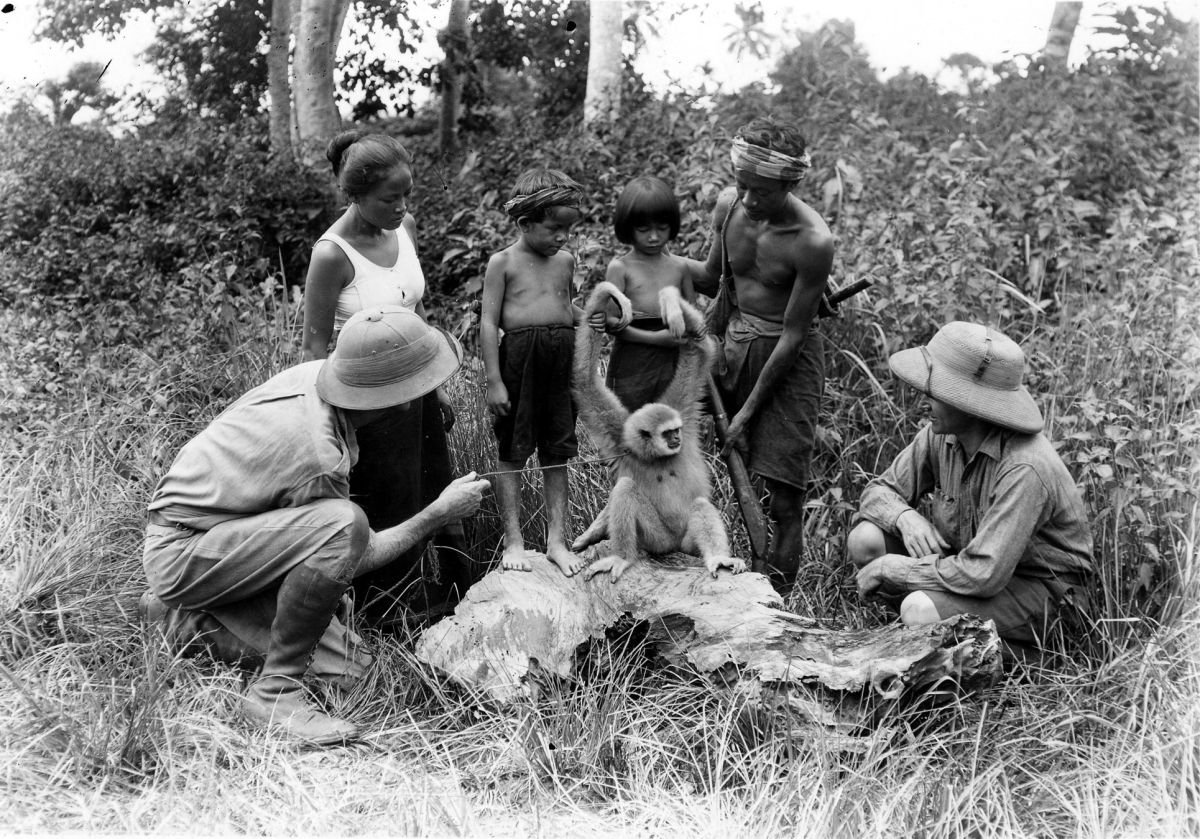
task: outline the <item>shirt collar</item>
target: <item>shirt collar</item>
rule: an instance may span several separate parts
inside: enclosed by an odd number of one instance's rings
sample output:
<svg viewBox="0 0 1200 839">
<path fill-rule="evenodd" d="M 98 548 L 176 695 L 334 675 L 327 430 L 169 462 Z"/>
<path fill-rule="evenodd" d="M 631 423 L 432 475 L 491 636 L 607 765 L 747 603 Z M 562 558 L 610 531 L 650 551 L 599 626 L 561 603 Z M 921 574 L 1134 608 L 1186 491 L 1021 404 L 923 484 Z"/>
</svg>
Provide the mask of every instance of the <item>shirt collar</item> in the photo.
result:
<svg viewBox="0 0 1200 839">
<path fill-rule="evenodd" d="M 976 455 L 985 455 L 998 463 L 1003 455 L 1004 440 L 1011 432 L 1005 430 L 998 426 L 992 426 L 991 430 L 980 445 Z M 959 442 L 959 438 L 954 435 L 946 435 L 946 445 L 961 452 L 962 459 L 966 460 L 966 451 Z"/>
<path fill-rule="evenodd" d="M 1006 436 L 1009 432 L 999 426 L 993 426 L 981 443 L 976 455 L 985 455 L 997 463 L 1001 460 L 1004 441 Z M 965 452 L 956 435 L 950 434 L 946 436 L 946 443 L 961 452 L 965 461 Z"/>
<path fill-rule="evenodd" d="M 999 462 L 1002 456 L 1002 449 L 1006 433 L 1005 429 L 998 427 L 993 427 L 980 446 L 979 453 L 985 454 L 993 460 Z"/>
</svg>

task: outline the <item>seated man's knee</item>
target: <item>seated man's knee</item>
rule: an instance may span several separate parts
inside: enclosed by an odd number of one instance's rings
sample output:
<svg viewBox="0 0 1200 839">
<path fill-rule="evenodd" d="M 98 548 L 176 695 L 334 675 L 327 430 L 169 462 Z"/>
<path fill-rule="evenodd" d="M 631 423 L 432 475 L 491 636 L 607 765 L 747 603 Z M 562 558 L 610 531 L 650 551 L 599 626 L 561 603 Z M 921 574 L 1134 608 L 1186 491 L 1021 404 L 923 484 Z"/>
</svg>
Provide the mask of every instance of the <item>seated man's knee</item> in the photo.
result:
<svg viewBox="0 0 1200 839">
<path fill-rule="evenodd" d="M 366 515 L 360 506 L 348 500 L 338 499 L 327 499 L 316 503 L 322 506 L 321 513 L 330 527 L 339 533 L 339 539 L 345 539 L 345 552 L 357 559 L 365 552 L 370 535 L 370 530 Z"/>
<path fill-rule="evenodd" d="M 846 553 L 848 561 L 854 565 L 860 567 L 865 565 L 888 552 L 885 535 L 881 528 L 868 521 L 862 521 L 851 530 L 847 536 L 846 545 Z"/>
<path fill-rule="evenodd" d="M 900 606 L 900 617 L 903 624 L 907 626 L 921 626 L 936 623 L 942 619 L 934 602 L 925 592 L 917 591 L 906 595 Z"/>
</svg>

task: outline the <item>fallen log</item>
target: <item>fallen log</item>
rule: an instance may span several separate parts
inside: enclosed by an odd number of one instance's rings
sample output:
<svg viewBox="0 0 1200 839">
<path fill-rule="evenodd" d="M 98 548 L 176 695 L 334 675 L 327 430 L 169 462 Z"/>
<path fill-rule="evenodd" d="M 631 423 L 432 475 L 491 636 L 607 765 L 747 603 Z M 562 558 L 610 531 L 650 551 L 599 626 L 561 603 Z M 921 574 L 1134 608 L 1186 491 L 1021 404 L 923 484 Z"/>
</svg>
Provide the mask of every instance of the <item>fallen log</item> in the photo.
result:
<svg viewBox="0 0 1200 839">
<path fill-rule="evenodd" d="M 526 695 L 532 672 L 573 678 L 578 649 L 622 621 L 646 622 L 646 642 L 668 661 L 713 677 L 718 683 L 752 693 L 761 704 L 798 714 L 812 722 L 841 727 L 855 724 L 844 715 L 844 694 L 864 694 L 889 700 L 948 681 L 963 692 L 993 685 L 1000 674 L 999 641 L 991 622 L 965 616 L 918 629 L 897 624 L 867 630 L 833 630 L 782 609 L 782 601 L 763 574 L 709 576 L 698 559 L 677 553 L 664 560 L 645 560 L 628 569 L 616 584 L 603 574 L 585 582 L 581 575 L 568 578 L 542 556 L 534 556 L 532 572 L 492 571 L 470 589 L 453 614 L 425 630 L 417 641 L 416 656 L 462 686 L 504 703 Z"/>
</svg>

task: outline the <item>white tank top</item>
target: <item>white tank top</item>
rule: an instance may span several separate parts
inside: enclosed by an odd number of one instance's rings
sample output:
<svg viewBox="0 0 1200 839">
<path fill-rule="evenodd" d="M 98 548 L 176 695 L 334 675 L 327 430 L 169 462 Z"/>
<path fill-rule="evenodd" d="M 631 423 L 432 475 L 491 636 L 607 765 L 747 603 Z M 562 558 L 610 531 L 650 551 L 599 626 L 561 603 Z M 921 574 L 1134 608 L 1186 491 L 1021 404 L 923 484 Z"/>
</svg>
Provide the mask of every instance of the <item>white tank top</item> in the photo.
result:
<svg viewBox="0 0 1200 839">
<path fill-rule="evenodd" d="M 365 308 L 386 305 L 402 306 L 414 310 L 422 298 L 425 288 L 424 277 L 411 239 L 406 230 L 402 236 L 399 229 L 391 233 L 398 239 L 398 254 L 395 262 L 390 268 L 373 263 L 337 234 L 327 231 L 318 241 L 331 241 L 343 250 L 353 267 L 353 278 L 341 291 L 337 300 L 334 322 L 335 336 L 349 317 Z"/>
</svg>

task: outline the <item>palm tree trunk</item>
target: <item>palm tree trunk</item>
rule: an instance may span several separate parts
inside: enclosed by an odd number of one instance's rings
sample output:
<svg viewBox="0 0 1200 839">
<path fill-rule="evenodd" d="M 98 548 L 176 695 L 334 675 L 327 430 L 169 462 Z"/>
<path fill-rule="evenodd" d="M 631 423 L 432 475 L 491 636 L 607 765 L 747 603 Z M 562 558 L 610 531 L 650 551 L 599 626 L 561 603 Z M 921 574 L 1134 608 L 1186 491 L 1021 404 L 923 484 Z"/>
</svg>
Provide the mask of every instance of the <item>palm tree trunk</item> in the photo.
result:
<svg viewBox="0 0 1200 839">
<path fill-rule="evenodd" d="M 463 84 L 463 72 L 469 49 L 469 38 L 468 16 L 471 0 L 451 0 L 447 26 L 439 35 L 438 39 L 444 51 L 441 76 L 441 88 L 442 98 L 440 120 L 439 144 L 442 154 L 448 154 L 458 147 L 457 127 Z"/>
<path fill-rule="evenodd" d="M 1055 3 L 1044 52 L 1044 64 L 1047 70 L 1066 72 L 1068 57 L 1075 30 L 1078 24 L 1083 2 L 1057 2 Z"/>
<path fill-rule="evenodd" d="M 299 157 L 306 165 L 315 165 L 321 160 L 326 143 L 341 127 L 341 116 L 336 107 L 333 68 L 337 45 L 349 0 L 300 0 L 300 13 L 296 28 L 295 75 L 294 91 L 299 140 Z"/>
<path fill-rule="evenodd" d="M 589 58 L 584 108 L 584 122 L 586 126 L 615 121 L 620 115 L 621 81 L 622 77 L 623 5 L 619 0 L 592 0 L 590 8 Z"/>
<path fill-rule="evenodd" d="M 268 78 L 270 146 L 274 154 L 288 157 L 292 156 L 291 121 L 290 48 L 292 21 L 290 10 L 290 0 L 273 0 L 267 60 Z"/>
</svg>

